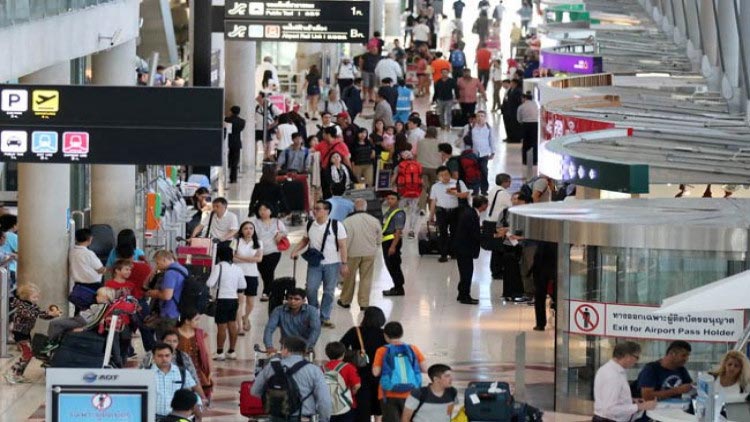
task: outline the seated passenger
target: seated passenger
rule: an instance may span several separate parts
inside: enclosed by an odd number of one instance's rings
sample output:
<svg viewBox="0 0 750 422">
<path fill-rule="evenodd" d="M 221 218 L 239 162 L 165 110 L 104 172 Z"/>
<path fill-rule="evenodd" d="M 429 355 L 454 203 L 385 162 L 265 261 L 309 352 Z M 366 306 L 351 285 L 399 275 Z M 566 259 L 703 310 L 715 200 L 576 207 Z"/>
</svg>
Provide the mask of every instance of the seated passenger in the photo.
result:
<svg viewBox="0 0 750 422">
<path fill-rule="evenodd" d="M 680 396 L 693 390 L 692 380 L 685 366 L 689 358 L 691 350 L 690 344 L 684 341 L 679 340 L 671 342 L 664 357 L 657 361 L 651 362 L 645 365 L 639 374 L 637 384 L 643 399 L 647 401 L 656 399 L 661 400 Z"/>
<path fill-rule="evenodd" d="M 282 339 L 289 337 L 298 337 L 305 340 L 307 349 L 309 351 L 313 350 L 321 331 L 321 322 L 318 309 L 304 302 L 307 295 L 306 290 L 299 288 L 294 288 L 287 296 L 287 302 L 282 306 L 276 307 L 270 316 L 264 332 L 264 342 L 269 354 L 275 353 L 276 349 L 273 346 L 273 335 L 277 328 L 280 328 Z"/>
<path fill-rule="evenodd" d="M 52 321 L 49 325 L 47 335 L 51 343 L 58 343 L 64 334 L 69 331 L 80 332 L 84 331 L 97 325 L 105 313 L 108 304 L 115 300 L 116 296 L 116 291 L 110 288 L 102 287 L 97 290 L 96 297 L 96 303 L 86 310 L 82 311 L 77 316 L 69 318 L 59 318 Z"/>
<path fill-rule="evenodd" d="M 750 392 L 750 363 L 744 354 L 733 349 L 725 354 L 717 370 L 711 374 L 716 377 L 715 386 L 715 393 L 723 392 L 725 397 L 738 396 Z"/>
</svg>

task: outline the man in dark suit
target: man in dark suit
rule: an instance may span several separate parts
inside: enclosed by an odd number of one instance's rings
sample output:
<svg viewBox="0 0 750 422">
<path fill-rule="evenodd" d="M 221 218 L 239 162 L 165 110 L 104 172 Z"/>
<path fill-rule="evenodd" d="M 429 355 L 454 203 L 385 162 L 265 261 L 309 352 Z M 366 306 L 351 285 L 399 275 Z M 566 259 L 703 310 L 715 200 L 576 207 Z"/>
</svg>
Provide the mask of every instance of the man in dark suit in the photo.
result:
<svg viewBox="0 0 750 422">
<path fill-rule="evenodd" d="M 481 228 L 480 223 L 480 214 L 488 208 L 488 199 L 482 196 L 478 196 L 473 198 L 471 210 L 467 209 L 462 213 L 458 223 L 458 228 L 454 240 L 454 247 L 457 257 L 457 264 L 459 272 L 458 295 L 457 300 L 463 304 L 477 304 L 480 302 L 470 296 L 471 285 L 473 274 L 473 260 L 479 257 Z"/>
<path fill-rule="evenodd" d="M 241 133 L 245 127 L 246 121 L 238 116 L 241 110 L 240 107 L 235 105 L 230 108 L 231 115 L 224 119 L 225 123 L 232 125 L 228 129 L 228 165 L 230 173 L 229 178 L 229 183 L 237 183 L 237 178 L 238 168 L 240 160 L 240 153 L 242 146 L 242 137 Z"/>
</svg>

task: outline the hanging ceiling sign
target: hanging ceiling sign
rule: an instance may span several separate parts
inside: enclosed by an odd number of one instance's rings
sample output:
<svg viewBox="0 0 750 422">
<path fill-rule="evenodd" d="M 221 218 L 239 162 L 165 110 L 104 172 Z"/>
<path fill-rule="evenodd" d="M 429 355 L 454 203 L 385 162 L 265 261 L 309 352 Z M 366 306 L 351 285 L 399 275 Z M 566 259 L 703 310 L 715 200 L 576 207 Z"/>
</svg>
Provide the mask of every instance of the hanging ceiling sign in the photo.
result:
<svg viewBox="0 0 750 422">
<path fill-rule="evenodd" d="M 364 1 L 343 1 L 331 0 L 309 1 L 235 1 L 225 2 L 224 25 L 225 39 L 232 40 L 305 42 L 350 43 L 361 43 L 366 41 L 369 28 L 370 2 Z"/>
<path fill-rule="evenodd" d="M 222 126 L 223 118 L 223 90 L 219 88 L 173 88 L 52 85 L 0 85 L 0 161 L 9 161 L 48 163 L 134 164 L 221 165 Z"/>
</svg>

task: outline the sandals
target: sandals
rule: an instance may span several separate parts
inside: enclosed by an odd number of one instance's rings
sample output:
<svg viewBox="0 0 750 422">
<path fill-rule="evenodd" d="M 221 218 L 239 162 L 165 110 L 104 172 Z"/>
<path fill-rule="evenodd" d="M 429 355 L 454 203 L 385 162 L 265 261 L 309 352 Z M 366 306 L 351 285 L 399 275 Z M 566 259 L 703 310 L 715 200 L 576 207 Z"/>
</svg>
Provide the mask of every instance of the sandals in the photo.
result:
<svg viewBox="0 0 750 422">
<path fill-rule="evenodd" d="M 242 331 L 247 332 L 249 332 L 251 328 L 250 324 L 249 317 L 250 316 L 246 315 L 242 317 Z"/>
</svg>

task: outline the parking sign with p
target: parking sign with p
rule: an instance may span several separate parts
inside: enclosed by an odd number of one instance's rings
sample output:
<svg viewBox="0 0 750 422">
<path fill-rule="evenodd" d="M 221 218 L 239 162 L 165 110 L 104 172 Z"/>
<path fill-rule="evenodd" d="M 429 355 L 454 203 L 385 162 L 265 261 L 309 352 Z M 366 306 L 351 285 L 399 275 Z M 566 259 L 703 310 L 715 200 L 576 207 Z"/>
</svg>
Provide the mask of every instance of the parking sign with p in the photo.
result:
<svg viewBox="0 0 750 422">
<path fill-rule="evenodd" d="M 1 94 L 0 109 L 10 115 L 16 115 L 24 112 L 28 110 L 28 91 L 20 89 L 4 89 Z"/>
</svg>

